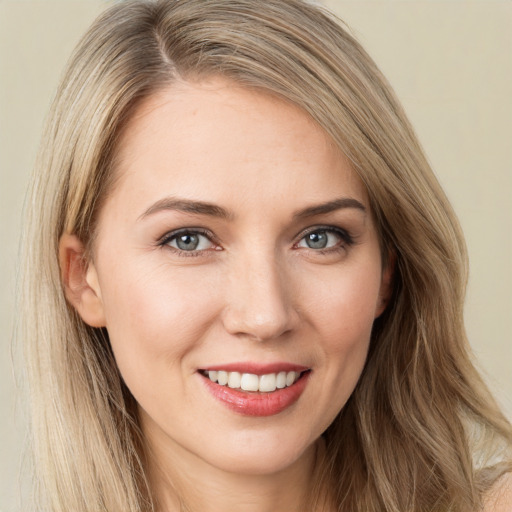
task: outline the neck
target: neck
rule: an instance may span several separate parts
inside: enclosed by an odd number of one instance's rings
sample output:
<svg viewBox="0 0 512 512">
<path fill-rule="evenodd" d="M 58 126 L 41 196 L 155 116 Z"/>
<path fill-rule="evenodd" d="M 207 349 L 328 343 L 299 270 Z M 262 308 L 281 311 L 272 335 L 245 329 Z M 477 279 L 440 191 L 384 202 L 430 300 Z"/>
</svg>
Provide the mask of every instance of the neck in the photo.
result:
<svg viewBox="0 0 512 512">
<path fill-rule="evenodd" d="M 237 510 L 237 512 L 295 512 L 312 511 L 308 504 L 315 482 L 315 468 L 323 447 L 320 440 L 303 453 L 299 459 L 285 469 L 269 474 L 247 474 L 231 472 L 217 468 L 178 446 L 164 446 L 151 442 L 148 455 L 149 467 L 149 483 L 156 501 L 156 511 L 161 512 L 224 512 L 228 510 Z"/>
</svg>

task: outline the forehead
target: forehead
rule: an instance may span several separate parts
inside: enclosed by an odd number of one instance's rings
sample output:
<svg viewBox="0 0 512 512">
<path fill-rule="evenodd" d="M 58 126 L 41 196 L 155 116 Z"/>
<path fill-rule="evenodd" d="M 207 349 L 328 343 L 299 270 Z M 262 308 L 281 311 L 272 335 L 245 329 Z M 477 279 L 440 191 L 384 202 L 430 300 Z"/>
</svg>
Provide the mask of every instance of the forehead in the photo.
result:
<svg viewBox="0 0 512 512">
<path fill-rule="evenodd" d="M 162 193 L 190 196 L 202 195 L 201 199 L 221 201 L 235 190 L 242 196 L 253 196 L 258 193 L 281 192 L 299 190 L 306 191 L 311 202 L 324 201 L 330 190 L 342 188 L 351 194 L 366 199 L 366 190 L 345 157 L 321 127 L 302 109 L 269 93 L 243 87 L 222 78 L 196 83 L 178 82 L 145 99 L 136 109 L 121 133 L 116 160 L 117 187 L 135 186 L 142 192 L 159 181 Z"/>
<path fill-rule="evenodd" d="M 337 151 L 332 141 L 314 120 L 300 108 L 274 94 L 260 89 L 245 87 L 227 79 L 217 77 L 197 82 L 178 81 L 146 98 L 137 106 L 122 130 L 119 138 L 118 153 L 120 157 L 133 157 L 137 149 L 134 143 L 137 138 L 151 136 L 156 140 L 165 123 L 169 135 L 174 127 L 177 137 L 166 142 L 179 147 L 191 143 L 190 135 L 203 150 L 216 145 L 220 150 L 237 139 L 245 143 L 241 146 L 231 145 L 230 149 L 233 155 L 238 148 L 242 149 L 250 146 L 251 139 L 244 139 L 248 135 L 253 136 L 255 131 L 259 129 L 277 142 L 282 141 L 282 129 L 284 125 L 295 124 L 293 137 L 307 143 L 304 147 L 311 147 L 320 143 L 337 158 L 343 158 L 342 153 Z"/>
</svg>

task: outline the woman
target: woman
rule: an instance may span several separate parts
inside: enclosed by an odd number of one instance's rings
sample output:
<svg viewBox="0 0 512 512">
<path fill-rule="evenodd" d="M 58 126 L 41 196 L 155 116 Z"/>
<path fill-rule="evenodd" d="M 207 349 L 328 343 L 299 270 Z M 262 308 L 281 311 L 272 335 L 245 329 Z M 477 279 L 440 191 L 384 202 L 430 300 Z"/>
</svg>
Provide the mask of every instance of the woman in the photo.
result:
<svg viewBox="0 0 512 512">
<path fill-rule="evenodd" d="M 461 318 L 466 275 L 465 249 L 459 226 L 390 87 L 362 48 L 322 9 L 296 0 L 188 0 L 123 2 L 111 8 L 89 29 L 70 62 L 51 114 L 33 185 L 25 264 L 25 333 L 32 389 L 36 477 L 41 489 L 38 507 L 49 511 L 242 510 L 442 511 L 507 510 L 512 432 L 470 362 Z"/>
</svg>

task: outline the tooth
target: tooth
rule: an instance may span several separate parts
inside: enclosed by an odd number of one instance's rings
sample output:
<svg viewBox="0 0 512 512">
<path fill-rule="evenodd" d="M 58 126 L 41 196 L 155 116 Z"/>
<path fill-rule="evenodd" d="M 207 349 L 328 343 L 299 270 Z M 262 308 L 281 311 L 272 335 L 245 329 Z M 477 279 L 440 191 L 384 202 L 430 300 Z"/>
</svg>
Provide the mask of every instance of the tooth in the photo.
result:
<svg viewBox="0 0 512 512">
<path fill-rule="evenodd" d="M 235 389 L 240 388 L 241 380 L 241 374 L 238 372 L 229 372 L 228 385 L 230 388 L 234 388 Z"/>
<path fill-rule="evenodd" d="M 218 371 L 217 374 L 217 380 L 220 385 L 226 385 L 228 382 L 228 373 L 225 371 Z"/>
<path fill-rule="evenodd" d="M 282 371 L 277 374 L 276 381 L 276 387 L 279 389 L 286 387 L 286 376 L 287 376 L 286 372 Z"/>
<path fill-rule="evenodd" d="M 257 375 L 253 374 L 244 373 L 241 378 L 241 382 L 240 385 L 241 389 L 242 389 L 246 391 L 258 391 L 259 387 L 259 379 Z"/>
<path fill-rule="evenodd" d="M 276 387 L 276 374 L 265 374 L 260 377 L 259 382 L 259 391 L 262 392 L 271 392 L 275 391 Z"/>
<path fill-rule="evenodd" d="M 290 386 L 295 382 L 297 374 L 293 371 L 291 371 L 287 373 L 286 378 L 286 385 L 289 386 Z"/>
<path fill-rule="evenodd" d="M 278 389 L 282 389 L 293 384 L 298 380 L 300 373 L 293 371 L 287 372 L 283 371 L 276 374 L 267 374 L 259 376 L 254 374 L 222 371 L 222 370 L 217 371 L 209 370 L 206 374 L 212 382 L 218 382 L 219 385 L 227 385 L 231 388 L 236 389 L 240 388 L 246 391 L 272 392 Z"/>
</svg>

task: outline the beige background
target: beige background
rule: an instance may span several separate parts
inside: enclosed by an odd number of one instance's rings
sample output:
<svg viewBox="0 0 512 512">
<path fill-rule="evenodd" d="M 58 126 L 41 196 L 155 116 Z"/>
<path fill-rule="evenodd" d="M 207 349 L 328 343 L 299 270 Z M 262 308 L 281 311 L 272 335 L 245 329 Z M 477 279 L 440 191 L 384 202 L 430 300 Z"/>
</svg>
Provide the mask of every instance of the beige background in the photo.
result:
<svg viewBox="0 0 512 512">
<path fill-rule="evenodd" d="M 512 59 L 512 1 L 428 0 L 421 1 L 407 0 L 353 1 L 325 0 L 348 24 L 391 81 L 411 118 L 433 166 L 460 216 L 467 238 L 471 261 L 471 275 L 466 311 L 469 337 L 477 358 L 498 398 L 511 418 L 512 414 Z M 12 369 L 10 341 L 15 313 L 13 305 L 17 247 L 24 190 L 33 161 L 43 120 L 63 65 L 78 37 L 106 2 L 65 0 L 0 0 L 0 326 L 0 418 L 0 512 L 18 511 L 19 474 L 26 474 L 27 469 L 19 470 L 26 429 L 26 414 L 19 400 Z"/>
</svg>

